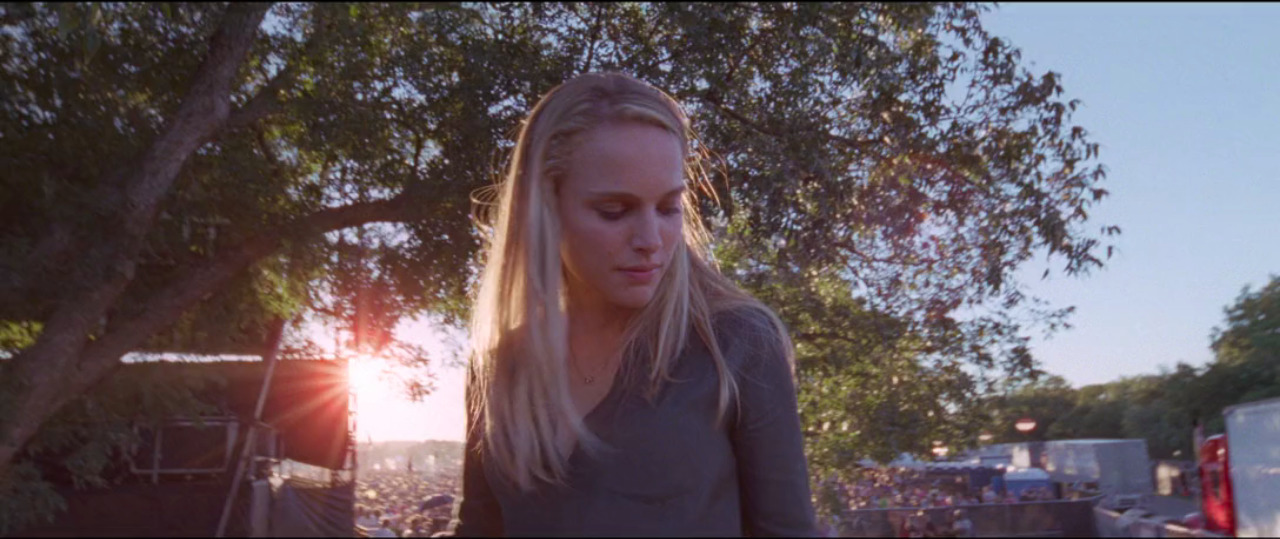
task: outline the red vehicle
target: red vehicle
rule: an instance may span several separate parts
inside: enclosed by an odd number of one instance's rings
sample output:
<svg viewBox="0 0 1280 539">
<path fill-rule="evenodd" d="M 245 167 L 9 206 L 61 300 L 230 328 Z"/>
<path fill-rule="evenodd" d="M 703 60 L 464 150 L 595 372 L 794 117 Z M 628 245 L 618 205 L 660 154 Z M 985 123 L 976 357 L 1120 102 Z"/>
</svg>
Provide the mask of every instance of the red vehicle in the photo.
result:
<svg viewBox="0 0 1280 539">
<path fill-rule="evenodd" d="M 1199 469 L 1201 484 L 1201 499 L 1206 529 L 1212 532 L 1234 536 L 1236 531 L 1234 518 L 1226 436 L 1221 434 L 1207 438 L 1201 447 Z"/>
<path fill-rule="evenodd" d="M 1240 537 L 1280 537 L 1280 450 L 1280 397 L 1235 405 L 1223 410 L 1226 435 L 1213 436 L 1202 442 L 1200 459 L 1202 487 L 1202 506 L 1206 528 L 1213 532 Z"/>
</svg>

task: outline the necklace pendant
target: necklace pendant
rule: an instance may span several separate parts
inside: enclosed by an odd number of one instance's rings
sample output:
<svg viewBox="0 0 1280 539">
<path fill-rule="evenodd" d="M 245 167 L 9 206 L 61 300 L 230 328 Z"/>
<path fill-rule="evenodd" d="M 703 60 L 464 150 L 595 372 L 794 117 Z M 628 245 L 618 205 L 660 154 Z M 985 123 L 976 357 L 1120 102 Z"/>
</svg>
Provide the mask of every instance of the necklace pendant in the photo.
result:
<svg viewBox="0 0 1280 539">
<path fill-rule="evenodd" d="M 594 377 L 588 376 L 584 376 L 584 382 L 587 384 L 592 384 L 594 381 Z"/>
</svg>

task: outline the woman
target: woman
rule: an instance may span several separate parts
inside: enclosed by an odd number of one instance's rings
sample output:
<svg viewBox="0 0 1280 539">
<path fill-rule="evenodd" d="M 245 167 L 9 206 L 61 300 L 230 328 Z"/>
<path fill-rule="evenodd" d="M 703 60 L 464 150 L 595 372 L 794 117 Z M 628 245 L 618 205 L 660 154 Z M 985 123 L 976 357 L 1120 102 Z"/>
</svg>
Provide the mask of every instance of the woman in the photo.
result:
<svg viewBox="0 0 1280 539">
<path fill-rule="evenodd" d="M 472 351 L 468 388 L 468 428 L 461 499 L 452 525 L 455 535 L 817 535 L 798 418 L 790 342 L 776 315 L 723 277 L 706 259 L 706 232 L 697 216 L 689 121 L 673 99 L 651 86 L 621 74 L 586 74 L 557 86 L 539 101 L 523 124 L 500 192 L 471 325 Z"/>
</svg>

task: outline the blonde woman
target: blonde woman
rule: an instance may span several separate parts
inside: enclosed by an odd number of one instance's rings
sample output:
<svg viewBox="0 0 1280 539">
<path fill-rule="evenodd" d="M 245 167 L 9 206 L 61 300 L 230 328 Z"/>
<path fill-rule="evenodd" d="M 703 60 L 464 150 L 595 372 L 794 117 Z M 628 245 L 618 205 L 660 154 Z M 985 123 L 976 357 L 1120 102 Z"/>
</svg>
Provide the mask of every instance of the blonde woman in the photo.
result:
<svg viewBox="0 0 1280 539">
<path fill-rule="evenodd" d="M 524 122 L 498 195 L 471 327 L 472 351 L 467 396 L 469 417 L 461 499 L 451 527 L 456 536 L 543 535 L 817 535 L 798 416 L 790 340 L 775 314 L 729 282 L 706 260 L 706 233 L 696 213 L 694 161 L 688 120 L 673 98 L 647 84 L 621 74 L 586 74 L 559 85 L 542 98 Z"/>
</svg>

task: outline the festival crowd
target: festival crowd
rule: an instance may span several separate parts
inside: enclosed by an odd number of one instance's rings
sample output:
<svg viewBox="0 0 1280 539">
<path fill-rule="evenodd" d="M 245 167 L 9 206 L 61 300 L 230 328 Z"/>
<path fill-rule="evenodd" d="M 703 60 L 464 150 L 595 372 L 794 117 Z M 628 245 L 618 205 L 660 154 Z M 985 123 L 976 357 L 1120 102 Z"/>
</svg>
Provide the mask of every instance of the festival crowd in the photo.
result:
<svg viewBox="0 0 1280 539">
<path fill-rule="evenodd" d="M 460 495 L 460 477 L 456 470 L 429 473 L 394 471 L 363 471 L 357 481 L 356 494 L 357 498 L 356 515 L 357 533 L 369 537 L 429 537 L 436 533 L 447 529 L 456 497 Z"/>
<path fill-rule="evenodd" d="M 1051 500 L 1055 498 L 1053 492 L 1045 488 L 1029 488 L 1017 495 L 1011 492 L 1000 493 L 990 486 L 983 486 L 979 492 L 970 492 L 967 485 L 957 477 L 950 481 L 945 477 L 928 477 L 923 471 L 906 468 L 863 468 L 854 483 L 843 485 L 844 495 L 850 509 L 919 508 L 936 508 L 969 505 Z"/>
<path fill-rule="evenodd" d="M 853 510 L 876 509 L 915 509 L 910 514 L 900 519 L 895 533 L 899 537 L 973 537 L 973 524 L 964 506 L 1052 500 L 1056 498 L 1050 489 L 1039 487 L 1025 488 L 1019 493 L 997 491 L 991 485 L 972 490 L 961 475 L 927 474 L 924 470 L 888 467 L 884 468 L 861 468 L 850 483 L 841 482 L 832 477 L 826 485 L 836 485 L 839 506 Z M 840 527 L 847 526 L 857 527 L 857 516 L 842 525 L 843 517 L 824 523 L 824 535 L 836 536 Z M 946 509 L 940 522 L 930 519 L 926 510 Z"/>
<path fill-rule="evenodd" d="M 840 497 L 850 510 L 871 509 L 918 508 L 919 512 L 903 521 L 900 537 L 967 537 L 972 528 L 966 512 L 958 506 L 1048 500 L 1054 499 L 1053 492 L 1043 488 L 1027 488 L 1017 497 L 1011 492 L 1001 493 L 986 485 L 975 493 L 969 493 L 968 485 L 956 478 L 928 476 L 921 470 L 890 468 L 861 468 L 853 483 L 840 483 Z M 357 481 L 356 525 L 359 534 L 369 537 L 429 537 L 446 529 L 451 518 L 454 501 L 460 494 L 460 475 L 457 470 L 441 470 L 431 473 L 389 470 L 363 471 Z M 940 526 L 929 521 L 923 509 L 956 508 L 947 513 L 946 523 Z"/>
</svg>

